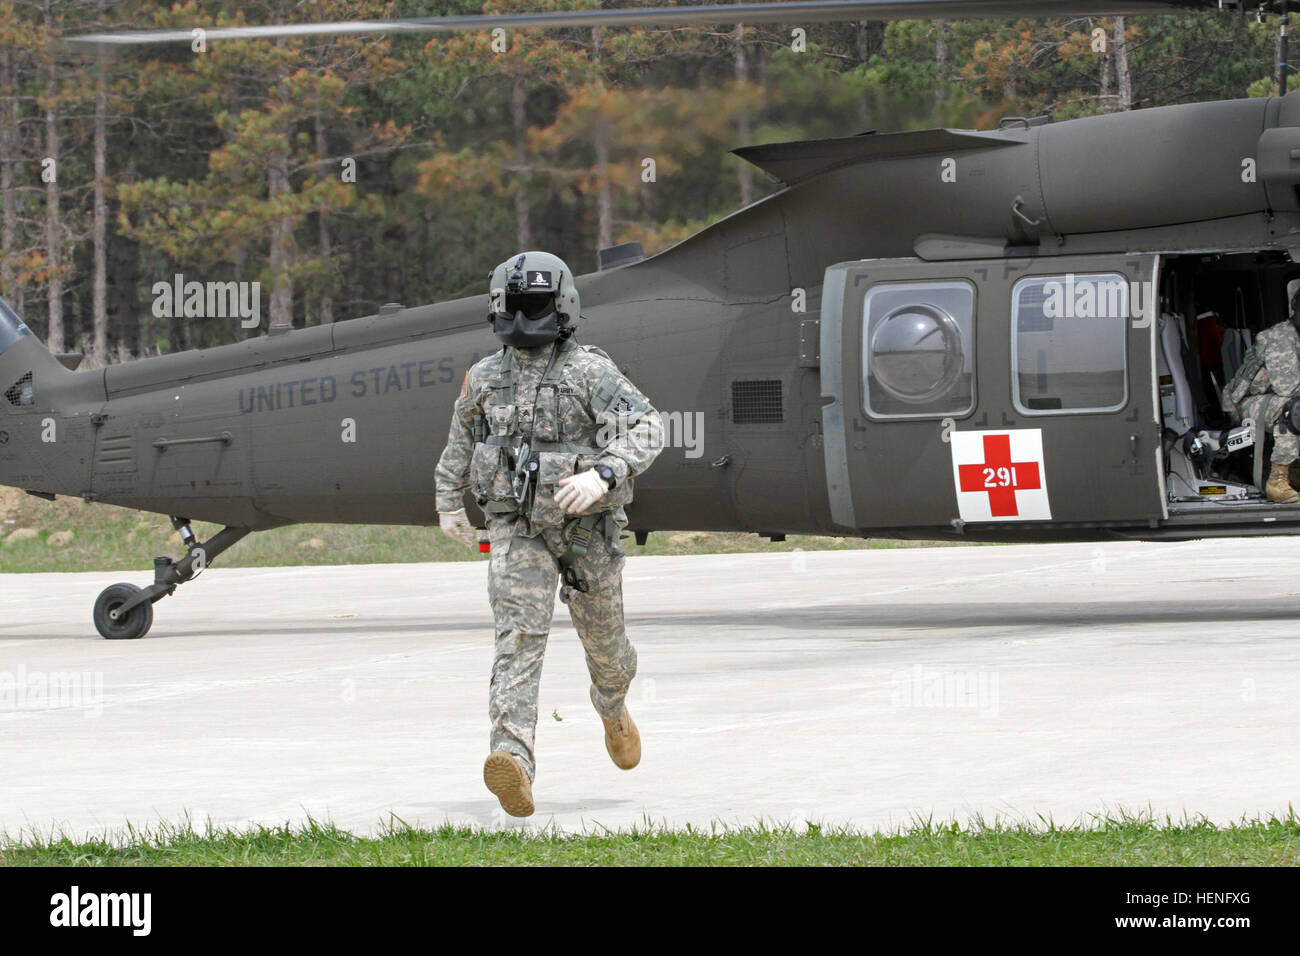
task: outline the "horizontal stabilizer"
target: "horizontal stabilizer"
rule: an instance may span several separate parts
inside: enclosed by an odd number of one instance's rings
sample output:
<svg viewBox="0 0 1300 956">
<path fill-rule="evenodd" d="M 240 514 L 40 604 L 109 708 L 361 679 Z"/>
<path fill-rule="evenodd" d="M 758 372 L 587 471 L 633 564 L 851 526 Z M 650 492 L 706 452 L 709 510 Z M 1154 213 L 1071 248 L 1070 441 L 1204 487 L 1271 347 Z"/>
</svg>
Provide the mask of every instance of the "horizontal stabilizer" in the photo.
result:
<svg viewBox="0 0 1300 956">
<path fill-rule="evenodd" d="M 1013 138 L 1004 133 L 945 129 L 941 128 L 921 131 L 863 135 L 742 147 L 732 150 L 734 154 L 759 167 L 787 185 L 792 185 L 833 170 L 861 163 L 919 155 L 1024 144 L 1024 140 Z"/>
</svg>

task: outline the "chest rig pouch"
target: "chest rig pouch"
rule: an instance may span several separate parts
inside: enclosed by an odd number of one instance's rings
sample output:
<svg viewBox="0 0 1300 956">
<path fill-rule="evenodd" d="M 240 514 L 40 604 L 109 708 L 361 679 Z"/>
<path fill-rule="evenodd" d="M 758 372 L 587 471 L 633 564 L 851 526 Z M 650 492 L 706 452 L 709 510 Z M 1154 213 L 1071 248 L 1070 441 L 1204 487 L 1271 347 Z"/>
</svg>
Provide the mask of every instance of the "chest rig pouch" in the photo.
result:
<svg viewBox="0 0 1300 956">
<path fill-rule="evenodd" d="M 481 508 L 489 503 L 505 501 L 510 497 L 512 489 L 510 478 L 510 444 L 516 437 L 518 426 L 517 408 L 508 376 L 499 376 L 487 383 L 482 404 L 482 413 L 476 417 L 473 430 L 474 442 L 470 467 L 470 489 Z"/>
<path fill-rule="evenodd" d="M 603 450 L 591 443 L 593 429 L 574 427 L 573 418 L 581 398 L 563 376 L 565 363 L 578 346 L 567 339 L 554 352 L 530 402 L 520 401 L 514 390 L 513 350 L 506 350 L 498 377 L 489 383 L 483 406 L 483 439 L 475 445 L 471 465 L 471 487 L 481 507 L 488 513 L 512 517 L 525 514 L 534 529 L 564 527 L 571 519 L 553 499 L 560 479 L 592 465 Z M 618 505 L 601 498 L 589 511 L 596 514 Z"/>
</svg>

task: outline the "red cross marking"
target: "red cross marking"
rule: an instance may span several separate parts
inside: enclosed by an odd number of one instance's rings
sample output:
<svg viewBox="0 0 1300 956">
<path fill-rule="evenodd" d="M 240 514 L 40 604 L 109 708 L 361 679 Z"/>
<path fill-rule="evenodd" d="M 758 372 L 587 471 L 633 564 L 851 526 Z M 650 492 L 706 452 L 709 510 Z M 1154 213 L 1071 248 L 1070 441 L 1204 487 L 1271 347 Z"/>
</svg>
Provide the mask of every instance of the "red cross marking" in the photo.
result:
<svg viewBox="0 0 1300 956">
<path fill-rule="evenodd" d="M 1010 435 L 1003 434 L 983 436 L 984 464 L 959 464 L 960 490 L 964 492 L 985 492 L 989 493 L 990 509 L 992 517 L 1015 516 L 1019 514 L 1015 496 L 1016 490 L 1033 490 L 1041 488 L 1038 462 L 1011 462 Z"/>
</svg>

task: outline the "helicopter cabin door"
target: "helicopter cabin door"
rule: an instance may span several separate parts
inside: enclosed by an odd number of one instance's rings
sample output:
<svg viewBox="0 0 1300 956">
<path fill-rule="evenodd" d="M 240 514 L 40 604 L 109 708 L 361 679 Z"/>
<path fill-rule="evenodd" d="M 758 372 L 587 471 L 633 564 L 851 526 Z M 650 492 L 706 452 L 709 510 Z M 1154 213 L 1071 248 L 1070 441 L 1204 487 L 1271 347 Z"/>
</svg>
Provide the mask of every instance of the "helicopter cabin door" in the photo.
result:
<svg viewBox="0 0 1300 956">
<path fill-rule="evenodd" d="M 1100 255 L 952 261 L 877 259 L 837 264 L 826 271 L 820 327 L 824 449 L 832 522 L 848 529 L 995 538 L 1027 537 L 1046 531 L 1154 524 L 1164 517 L 1154 367 L 1157 255 Z"/>
</svg>

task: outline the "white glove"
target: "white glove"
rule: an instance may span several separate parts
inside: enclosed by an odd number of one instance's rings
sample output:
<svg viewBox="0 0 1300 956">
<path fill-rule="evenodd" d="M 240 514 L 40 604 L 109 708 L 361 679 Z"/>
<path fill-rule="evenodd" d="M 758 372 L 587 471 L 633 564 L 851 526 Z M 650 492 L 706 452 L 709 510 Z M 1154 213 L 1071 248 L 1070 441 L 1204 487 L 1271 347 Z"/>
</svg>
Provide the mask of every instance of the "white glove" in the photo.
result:
<svg viewBox="0 0 1300 956">
<path fill-rule="evenodd" d="M 473 530 L 467 518 L 465 508 L 446 513 L 439 513 L 440 529 L 448 536 L 471 547 L 475 544 Z"/>
<path fill-rule="evenodd" d="M 559 489 L 555 495 L 555 502 L 569 514 L 587 510 L 609 491 L 608 483 L 594 470 L 588 470 L 578 474 L 561 478 L 558 483 Z"/>
</svg>

